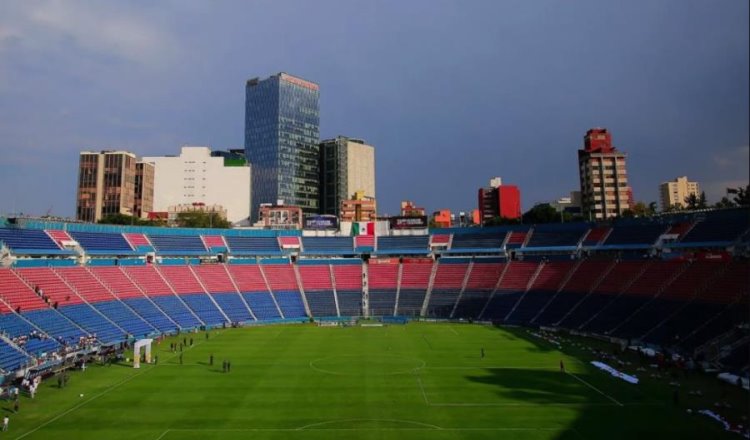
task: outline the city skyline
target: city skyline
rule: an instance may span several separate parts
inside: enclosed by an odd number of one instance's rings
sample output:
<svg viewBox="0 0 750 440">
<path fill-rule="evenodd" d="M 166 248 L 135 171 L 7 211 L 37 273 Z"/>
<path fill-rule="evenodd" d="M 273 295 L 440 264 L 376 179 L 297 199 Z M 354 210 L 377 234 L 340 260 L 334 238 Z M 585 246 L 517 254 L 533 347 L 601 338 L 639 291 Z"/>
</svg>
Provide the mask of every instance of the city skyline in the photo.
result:
<svg viewBox="0 0 750 440">
<path fill-rule="evenodd" d="M 748 3 L 726 1 L 719 9 L 703 2 L 667 1 L 614 5 L 595 2 L 475 3 L 472 9 L 449 3 L 438 4 L 423 19 L 409 20 L 429 4 L 416 2 L 399 7 L 361 8 L 341 2 L 254 7 L 224 4 L 213 7 L 153 5 L 135 9 L 116 4 L 87 6 L 51 2 L 3 5 L 0 17 L 0 166 L 0 211 L 74 216 L 78 151 L 120 149 L 144 156 L 168 154 L 181 144 L 199 144 L 222 150 L 243 145 L 243 84 L 246 79 L 286 71 L 321 85 L 320 139 L 342 134 L 363 138 L 377 146 L 378 205 L 383 213 L 396 214 L 401 199 L 411 199 L 431 212 L 444 208 L 468 211 L 475 203 L 475 190 L 495 174 L 520 185 L 525 211 L 538 201 L 553 201 L 578 187 L 576 155 L 586 129 L 599 126 L 609 128 L 618 149 L 628 154 L 629 181 L 636 201 L 659 201 L 658 184 L 681 174 L 699 182 L 712 203 L 718 201 L 725 187 L 748 184 Z M 350 17 L 340 31 L 324 27 L 306 32 L 288 26 L 282 31 L 274 29 L 271 18 L 284 16 L 293 23 L 329 21 L 333 17 Z M 202 23 L 187 35 L 169 21 L 175 16 L 179 24 Z M 243 40 L 254 49 L 242 57 L 234 57 L 243 47 Z M 184 69 L 185 61 L 200 59 L 193 69 Z M 285 35 L 276 40 L 263 35 Z"/>
</svg>

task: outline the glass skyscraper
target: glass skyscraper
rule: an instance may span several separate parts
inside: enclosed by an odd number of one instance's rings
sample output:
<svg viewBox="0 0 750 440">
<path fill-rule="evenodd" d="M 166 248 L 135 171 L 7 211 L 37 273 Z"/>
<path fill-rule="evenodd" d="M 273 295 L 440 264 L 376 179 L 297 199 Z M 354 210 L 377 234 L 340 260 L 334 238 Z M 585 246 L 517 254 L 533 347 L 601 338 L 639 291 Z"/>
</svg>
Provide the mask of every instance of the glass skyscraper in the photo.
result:
<svg viewBox="0 0 750 440">
<path fill-rule="evenodd" d="M 319 209 L 319 85 L 281 72 L 263 80 L 256 78 L 246 81 L 245 143 L 246 156 L 252 167 L 251 214 L 253 221 L 257 220 L 260 203 L 274 203 L 282 199 L 286 205 L 300 206 L 306 214 L 318 213 Z"/>
</svg>

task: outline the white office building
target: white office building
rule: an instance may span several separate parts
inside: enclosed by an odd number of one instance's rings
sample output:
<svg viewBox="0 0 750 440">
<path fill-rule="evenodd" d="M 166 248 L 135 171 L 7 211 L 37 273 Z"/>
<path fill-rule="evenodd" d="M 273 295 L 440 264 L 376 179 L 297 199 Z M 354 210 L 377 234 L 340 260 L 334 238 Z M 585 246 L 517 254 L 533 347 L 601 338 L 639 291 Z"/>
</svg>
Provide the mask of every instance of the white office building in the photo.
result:
<svg viewBox="0 0 750 440">
<path fill-rule="evenodd" d="M 212 156 L 210 148 L 201 146 L 183 146 L 179 156 L 144 157 L 143 162 L 154 163 L 154 193 L 153 212 L 167 212 L 170 206 L 195 204 L 220 205 L 227 210 L 227 220 L 234 223 L 247 219 L 250 214 L 250 189 L 251 169 L 244 160 Z"/>
</svg>

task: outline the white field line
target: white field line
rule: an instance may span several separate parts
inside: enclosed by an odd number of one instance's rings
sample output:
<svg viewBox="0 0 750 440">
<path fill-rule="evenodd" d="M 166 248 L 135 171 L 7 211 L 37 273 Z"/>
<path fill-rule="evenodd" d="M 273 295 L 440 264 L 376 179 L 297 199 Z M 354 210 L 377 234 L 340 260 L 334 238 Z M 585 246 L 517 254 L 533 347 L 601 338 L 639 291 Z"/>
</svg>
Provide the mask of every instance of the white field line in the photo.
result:
<svg viewBox="0 0 750 440">
<path fill-rule="evenodd" d="M 598 393 L 606 397 L 613 402 L 619 406 L 624 406 L 623 404 L 611 396 L 605 393 L 579 377 L 572 373 L 566 373 L 568 374 L 576 379 L 582 383 L 583 383 Z"/>
<path fill-rule="evenodd" d="M 228 433 L 237 432 L 289 432 L 312 431 L 353 432 L 363 432 L 367 431 L 382 432 L 437 431 L 470 432 L 474 431 L 479 432 L 483 431 L 488 432 L 524 432 L 537 431 L 552 432 L 561 430 L 560 427 L 549 428 L 537 427 L 528 428 L 520 427 L 440 427 L 435 425 L 425 424 L 403 420 L 370 420 L 374 421 L 397 422 L 416 424 L 416 427 L 393 427 L 389 428 L 367 427 L 335 428 L 337 427 L 325 428 L 312 428 L 308 427 L 290 428 L 192 428 L 171 428 L 163 431 L 155 440 L 161 440 L 171 433 L 206 432 Z M 329 422 L 323 422 L 323 424 L 327 424 L 346 421 L 333 420 Z M 360 421 L 369 421 L 363 419 Z"/>
<path fill-rule="evenodd" d="M 417 381 L 422 394 L 424 400 L 426 405 L 430 406 L 430 403 L 426 394 L 424 387 L 422 383 L 421 378 L 418 374 L 417 377 Z"/>
<path fill-rule="evenodd" d="M 134 374 L 133 374 L 114 384 L 108 388 L 88 399 L 80 403 L 37 426 L 33 429 L 15 438 L 15 440 L 20 440 L 46 426 L 56 421 L 74 411 L 108 393 L 122 385 L 143 374 L 152 370 L 157 367 L 162 366 L 157 364 L 151 364 L 151 368 L 143 369 Z M 206 341 L 202 340 L 195 343 L 193 347 L 187 347 L 185 351 L 190 350 Z M 167 360 L 173 359 L 179 355 L 179 353 L 175 353 L 175 355 L 171 356 Z M 217 337 L 223 332 L 216 332 Z M 166 433 L 162 433 L 163 436 Z"/>
</svg>

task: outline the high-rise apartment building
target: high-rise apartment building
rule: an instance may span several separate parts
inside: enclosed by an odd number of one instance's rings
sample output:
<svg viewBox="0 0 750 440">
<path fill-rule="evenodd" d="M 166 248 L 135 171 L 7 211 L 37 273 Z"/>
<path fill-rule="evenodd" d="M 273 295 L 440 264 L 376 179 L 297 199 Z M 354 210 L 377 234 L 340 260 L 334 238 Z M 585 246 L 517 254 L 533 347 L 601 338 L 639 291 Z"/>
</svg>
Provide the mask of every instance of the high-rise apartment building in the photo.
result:
<svg viewBox="0 0 750 440">
<path fill-rule="evenodd" d="M 672 207 L 682 207 L 686 206 L 685 199 L 691 195 L 700 196 L 699 183 L 688 181 L 687 176 L 681 176 L 672 181 L 664 182 L 659 186 L 660 200 L 662 210 L 667 210 Z"/>
<path fill-rule="evenodd" d="M 612 144 L 611 133 L 605 128 L 594 128 L 587 131 L 584 140 L 584 148 L 578 151 L 582 211 L 584 218 L 595 220 L 602 220 L 620 215 L 632 205 L 632 192 L 629 186 L 626 168 L 626 154 L 617 150 Z"/>
<path fill-rule="evenodd" d="M 78 220 L 95 222 L 109 215 L 115 214 L 134 215 L 137 211 L 139 215 L 150 210 L 149 201 L 152 196 L 149 192 L 149 188 L 153 186 L 152 173 L 142 171 L 139 183 L 140 193 L 137 201 L 136 194 L 137 157 L 133 153 L 122 151 L 113 151 L 91 152 L 80 152 L 76 216 Z"/>
<path fill-rule="evenodd" d="M 306 214 L 319 212 L 319 85 L 285 73 L 279 73 L 262 80 L 255 78 L 246 82 L 245 122 L 245 151 L 252 168 L 252 220 L 258 220 L 258 205 L 268 203 L 276 204 L 281 199 L 285 205 L 300 206 Z"/>
<path fill-rule="evenodd" d="M 339 136 L 335 138 L 322 141 L 319 146 L 320 168 L 320 214 L 339 215 L 342 200 L 348 200 L 351 195 L 358 191 L 363 192 L 365 198 L 375 199 L 375 177 L 374 148 L 360 139 Z"/>
<path fill-rule="evenodd" d="M 148 213 L 153 211 L 154 191 L 154 168 L 153 164 L 142 161 L 136 162 L 136 171 L 134 188 L 135 196 L 134 216 L 141 218 L 146 218 Z"/>
<path fill-rule="evenodd" d="M 497 217 L 508 219 L 517 219 L 521 217 L 521 208 L 520 191 L 518 187 L 514 185 L 503 185 L 501 178 L 497 177 L 490 180 L 490 187 L 486 188 L 480 188 L 478 191 L 478 208 L 480 220 L 482 224 Z"/>
<path fill-rule="evenodd" d="M 178 156 L 143 157 L 143 161 L 153 164 L 155 176 L 153 182 L 153 211 L 168 212 L 184 205 L 208 206 L 219 205 L 226 210 L 226 219 L 234 223 L 245 220 L 250 216 L 251 169 L 241 157 L 230 154 L 218 154 L 203 146 L 182 146 Z"/>
</svg>

